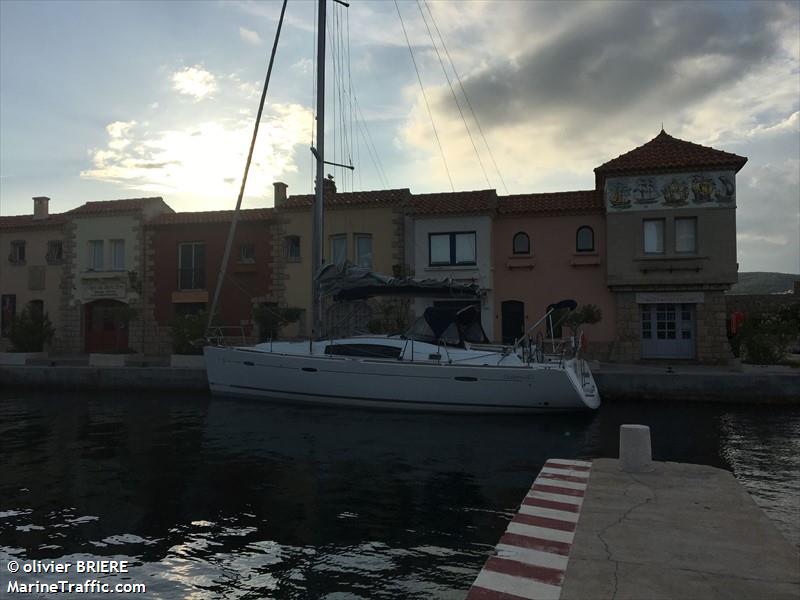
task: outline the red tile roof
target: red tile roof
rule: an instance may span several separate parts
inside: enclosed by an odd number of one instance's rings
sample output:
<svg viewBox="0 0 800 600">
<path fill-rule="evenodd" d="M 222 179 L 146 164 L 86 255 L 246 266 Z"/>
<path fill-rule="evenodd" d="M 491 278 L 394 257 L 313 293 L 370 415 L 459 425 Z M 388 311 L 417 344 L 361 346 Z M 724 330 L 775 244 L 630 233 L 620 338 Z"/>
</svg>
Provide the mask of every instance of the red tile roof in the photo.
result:
<svg viewBox="0 0 800 600">
<path fill-rule="evenodd" d="M 325 207 L 336 208 L 361 207 L 379 207 L 400 205 L 407 201 L 410 195 L 410 190 L 406 188 L 397 189 L 349 192 L 339 192 L 325 195 Z M 288 209 L 302 209 L 313 206 L 314 194 L 290 196 L 281 206 L 281 210 Z"/>
<path fill-rule="evenodd" d="M 165 213 L 158 216 L 148 222 L 148 226 L 190 225 L 197 224 L 230 223 L 234 212 L 233 210 L 226 210 L 222 211 L 181 212 L 171 213 Z M 273 216 L 273 208 L 259 208 L 257 209 L 244 209 L 240 210 L 239 217 L 239 222 L 250 221 L 259 221 L 270 220 Z"/>
<path fill-rule="evenodd" d="M 417 215 L 438 215 L 480 213 L 489 211 L 495 208 L 497 201 L 497 195 L 494 189 L 484 190 L 422 194 L 416 194 L 412 196 L 408 205 L 411 213 Z"/>
<path fill-rule="evenodd" d="M 161 203 L 166 205 L 161 197 L 146 197 L 144 198 L 138 198 L 87 202 L 80 206 L 67 212 L 67 214 L 74 215 L 103 214 L 129 212 L 142 210 L 145 206 L 153 204 Z"/>
<path fill-rule="evenodd" d="M 662 130 L 656 137 L 641 146 L 603 164 L 595 169 L 596 173 L 607 175 L 615 173 L 668 170 L 683 168 L 718 167 L 732 167 L 738 171 L 747 162 L 747 158 L 731 153 L 704 146 L 672 137 Z"/>
<path fill-rule="evenodd" d="M 602 212 L 604 208 L 602 195 L 595 190 L 584 190 L 564 192 L 528 194 L 521 194 L 498 197 L 498 214 L 503 215 L 526 214 L 548 214 Z"/>
<path fill-rule="evenodd" d="M 64 214 L 52 214 L 44 219 L 34 219 L 33 215 L 0 216 L 0 230 L 5 231 L 24 229 L 38 229 L 62 226 L 67 220 Z"/>
</svg>

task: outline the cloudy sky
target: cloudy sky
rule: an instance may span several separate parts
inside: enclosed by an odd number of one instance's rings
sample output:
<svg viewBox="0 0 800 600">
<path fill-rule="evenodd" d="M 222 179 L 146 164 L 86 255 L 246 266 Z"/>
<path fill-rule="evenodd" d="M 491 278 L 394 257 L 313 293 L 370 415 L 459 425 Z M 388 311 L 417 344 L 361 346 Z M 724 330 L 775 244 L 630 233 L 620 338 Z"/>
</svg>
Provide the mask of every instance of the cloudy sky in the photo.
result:
<svg viewBox="0 0 800 600">
<path fill-rule="evenodd" d="M 738 234 L 740 270 L 800 271 L 800 2 L 757 2 L 462 2 L 398 3 L 437 130 L 434 134 L 394 2 L 352 0 L 349 10 L 330 4 L 327 157 L 356 164 L 354 175 L 334 171 L 339 190 L 408 187 L 417 192 L 496 188 L 500 194 L 592 189 L 594 167 L 655 137 L 663 126 L 671 135 L 750 157 L 738 178 Z M 51 196 L 51 210 L 58 213 L 88 201 L 160 194 L 175 210 L 207 210 L 234 206 L 280 8 L 279 1 L 41 2 L 1 0 L 0 5 L 0 215 L 30 213 L 33 195 Z M 290 1 L 248 186 L 245 207 L 272 205 L 272 181 L 284 180 L 293 194 L 313 190 L 311 154 L 315 2 Z M 446 172 L 437 141 L 437 134 L 448 166 Z M 470 102 L 464 102 L 456 71 Z M 459 95 L 456 103 L 447 79 Z"/>
</svg>

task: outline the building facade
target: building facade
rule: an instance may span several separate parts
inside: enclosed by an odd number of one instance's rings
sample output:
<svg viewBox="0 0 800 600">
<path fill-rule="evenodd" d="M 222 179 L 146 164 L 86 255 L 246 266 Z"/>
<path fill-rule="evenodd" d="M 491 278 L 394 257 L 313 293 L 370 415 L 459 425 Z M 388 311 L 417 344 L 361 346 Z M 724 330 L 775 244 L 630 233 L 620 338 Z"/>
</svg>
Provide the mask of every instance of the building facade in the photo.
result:
<svg viewBox="0 0 800 600">
<path fill-rule="evenodd" d="M 746 158 L 674 138 L 663 131 L 651 141 L 595 169 L 597 189 L 602 192 L 605 201 L 608 273 L 607 284 L 615 299 L 617 332 L 613 358 L 620 361 L 647 359 L 679 359 L 710 363 L 725 363 L 732 358 L 727 336 L 724 292 L 737 280 L 736 235 L 736 173 L 746 164 Z"/>
<path fill-rule="evenodd" d="M 160 197 L 88 202 L 66 213 L 68 221 L 65 227 L 64 246 L 64 275 L 61 298 L 61 334 L 56 350 L 67 354 L 143 352 L 145 347 L 142 296 L 143 282 L 150 277 L 145 259 L 144 224 L 162 213 L 174 212 Z"/>
<path fill-rule="evenodd" d="M 64 266 L 64 231 L 67 220 L 64 214 L 49 214 L 49 197 L 34 197 L 34 214 L 0 217 L 0 351 L 12 349 L 7 335 L 11 320 L 26 308 L 48 316 L 56 332 L 52 345 L 57 345 L 62 334 L 60 309 L 61 289 Z"/>
<path fill-rule="evenodd" d="M 601 195 L 594 190 L 572 192 L 505 196 L 499 198 L 497 215 L 494 221 L 494 282 L 496 302 L 495 320 L 496 342 L 511 343 L 518 339 L 545 314 L 549 305 L 565 299 L 574 299 L 579 305 L 594 304 L 602 311 L 602 322 L 583 328 L 590 355 L 599 358 L 607 358 L 615 337 L 615 308 L 614 299 L 606 284 L 607 272 L 605 216 Z"/>
<path fill-rule="evenodd" d="M 338 193 L 333 182 L 327 179 L 325 192 L 324 241 L 323 255 L 325 262 L 337 264 L 346 261 L 380 273 L 399 274 L 407 272 L 406 241 L 407 218 L 404 211 L 411 194 L 408 189 L 402 189 Z M 285 335 L 304 337 L 311 334 L 312 269 L 311 260 L 312 241 L 313 195 L 300 195 L 287 197 L 285 184 L 275 183 L 275 213 L 276 219 L 274 257 L 274 294 L 279 305 L 303 309 L 303 313 L 299 321 L 284 330 Z M 378 304 L 336 305 L 327 300 L 323 302 L 324 319 L 328 334 L 355 329 L 364 329 L 369 322 L 380 317 Z"/>
<path fill-rule="evenodd" d="M 146 354 L 168 354 L 172 352 L 172 325 L 176 316 L 210 310 L 220 272 L 233 211 L 163 213 L 146 224 L 146 262 L 150 276 L 144 285 L 144 311 L 148 322 Z M 241 209 L 226 271 L 226 280 L 221 288 L 216 311 L 218 323 L 226 328 L 223 333 L 232 337 L 242 335 L 253 342 L 254 338 L 253 306 L 277 302 L 272 293 L 273 275 L 273 248 L 271 230 L 274 221 L 273 208 Z"/>
<path fill-rule="evenodd" d="M 412 217 L 414 270 L 415 277 L 422 279 L 450 279 L 460 283 L 475 283 L 481 288 L 481 297 L 475 304 L 480 310 L 481 324 L 490 342 L 495 339 L 495 309 L 493 237 L 492 221 L 498 203 L 495 189 L 465 192 L 414 195 L 409 202 L 409 213 Z M 442 297 L 415 300 L 415 315 L 420 316 L 428 306 L 465 307 L 473 302 Z"/>
</svg>

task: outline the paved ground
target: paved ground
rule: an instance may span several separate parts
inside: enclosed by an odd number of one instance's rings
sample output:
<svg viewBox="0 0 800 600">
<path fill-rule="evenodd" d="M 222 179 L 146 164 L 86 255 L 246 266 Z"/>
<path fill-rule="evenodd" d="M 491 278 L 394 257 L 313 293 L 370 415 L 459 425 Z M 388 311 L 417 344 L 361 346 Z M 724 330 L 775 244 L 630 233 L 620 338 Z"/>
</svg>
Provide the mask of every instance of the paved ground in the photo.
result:
<svg viewBox="0 0 800 600">
<path fill-rule="evenodd" d="M 561 590 L 561 600 L 612 599 L 797 600 L 800 596 L 800 554 L 777 530 L 730 473 L 710 467 L 672 463 L 655 463 L 652 472 L 633 475 L 620 472 L 616 459 L 595 459 Z"/>
</svg>

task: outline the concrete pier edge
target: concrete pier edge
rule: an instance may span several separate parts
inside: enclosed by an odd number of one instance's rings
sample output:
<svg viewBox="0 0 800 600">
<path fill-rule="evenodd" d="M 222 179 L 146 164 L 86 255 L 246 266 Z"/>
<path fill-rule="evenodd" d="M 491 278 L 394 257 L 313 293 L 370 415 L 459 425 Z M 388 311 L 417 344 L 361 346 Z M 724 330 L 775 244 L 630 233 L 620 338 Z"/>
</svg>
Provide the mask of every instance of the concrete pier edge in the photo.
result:
<svg viewBox="0 0 800 600">
<path fill-rule="evenodd" d="M 589 598 L 630 599 L 668 599 L 701 598 L 705 600 L 751 599 L 794 600 L 800 597 L 800 552 L 778 530 L 731 473 L 710 466 L 654 461 L 652 471 L 625 473 L 617 459 L 594 459 L 580 477 L 578 462 L 550 458 L 541 471 L 517 513 L 468 593 L 467 600 L 582 600 Z M 572 494 L 572 504 L 555 506 L 550 494 Z M 537 510 L 550 510 L 549 514 L 529 515 L 530 501 L 534 497 Z M 564 469 L 573 469 L 573 474 L 566 477 Z M 527 519 L 540 519 L 535 526 Z"/>
</svg>

